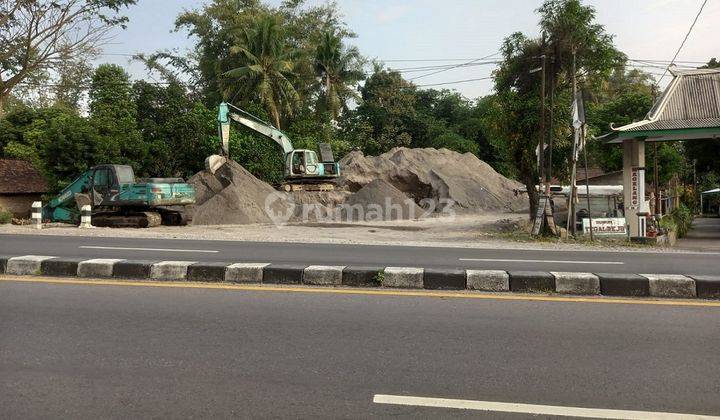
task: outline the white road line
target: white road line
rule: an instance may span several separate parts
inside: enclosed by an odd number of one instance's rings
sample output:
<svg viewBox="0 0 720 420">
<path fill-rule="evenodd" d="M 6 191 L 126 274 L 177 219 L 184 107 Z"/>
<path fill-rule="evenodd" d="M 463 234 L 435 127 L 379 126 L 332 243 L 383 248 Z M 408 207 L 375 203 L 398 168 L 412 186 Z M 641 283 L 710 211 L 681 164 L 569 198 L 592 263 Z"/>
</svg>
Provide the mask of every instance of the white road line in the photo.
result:
<svg viewBox="0 0 720 420">
<path fill-rule="evenodd" d="M 520 262 L 543 263 L 548 263 L 571 264 L 585 264 L 608 265 L 624 265 L 624 262 L 608 261 L 576 261 L 554 260 L 540 260 L 518 259 L 493 259 L 471 258 L 459 258 L 459 261 L 489 262 Z"/>
<path fill-rule="evenodd" d="M 173 249 L 151 248 L 120 247 L 98 246 L 79 246 L 79 248 L 84 249 L 90 249 L 113 250 L 120 250 L 143 251 L 170 252 L 197 253 L 217 253 L 220 251 L 214 250 L 203 250 L 181 249 Z"/>
<path fill-rule="evenodd" d="M 399 405 L 472 410 L 494 412 L 515 413 L 537 415 L 559 416 L 604 419 L 642 420 L 651 419 L 655 420 L 698 419 L 718 420 L 720 417 L 713 416 L 658 412 L 635 411 L 556 406 L 480 401 L 453 399 L 400 396 L 376 394 L 373 399 L 373 403 Z"/>
</svg>

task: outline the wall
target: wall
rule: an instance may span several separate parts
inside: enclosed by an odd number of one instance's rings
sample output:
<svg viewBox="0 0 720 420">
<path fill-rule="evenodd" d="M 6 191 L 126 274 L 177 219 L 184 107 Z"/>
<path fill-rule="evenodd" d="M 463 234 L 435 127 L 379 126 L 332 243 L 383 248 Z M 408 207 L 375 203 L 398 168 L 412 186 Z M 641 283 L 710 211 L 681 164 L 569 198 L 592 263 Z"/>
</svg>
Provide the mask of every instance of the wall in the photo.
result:
<svg viewBox="0 0 720 420">
<path fill-rule="evenodd" d="M 0 208 L 10 211 L 15 218 L 30 218 L 32 203 L 35 201 L 40 201 L 41 194 L 28 194 L 6 195 L 0 194 Z"/>
</svg>

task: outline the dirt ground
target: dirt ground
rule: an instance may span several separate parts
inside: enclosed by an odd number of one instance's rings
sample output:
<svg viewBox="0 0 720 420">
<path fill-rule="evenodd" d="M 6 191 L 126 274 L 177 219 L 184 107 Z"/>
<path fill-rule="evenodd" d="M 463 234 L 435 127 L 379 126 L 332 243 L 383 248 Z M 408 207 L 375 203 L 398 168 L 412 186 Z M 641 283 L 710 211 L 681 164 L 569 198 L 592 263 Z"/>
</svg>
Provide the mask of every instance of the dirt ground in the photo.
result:
<svg viewBox="0 0 720 420">
<path fill-rule="evenodd" d="M 637 250 L 637 246 L 630 246 L 617 242 L 598 242 L 591 244 L 583 241 L 561 242 L 555 239 L 531 240 L 527 232 L 529 228 L 526 213 L 486 213 L 481 215 L 459 215 L 452 217 L 435 217 L 416 220 L 398 220 L 375 222 L 319 223 L 289 224 L 285 225 L 263 224 L 173 227 L 165 226 L 148 229 L 108 228 L 81 229 L 71 225 L 57 224 L 45 225 L 44 229 L 37 230 L 30 226 L 0 225 L 0 234 L 30 234 L 133 238 L 154 238 L 237 241 L 349 244 L 452 247 L 477 248 L 594 250 L 601 248 L 607 250 Z M 662 248 L 647 248 L 648 251 L 669 251 Z"/>
</svg>

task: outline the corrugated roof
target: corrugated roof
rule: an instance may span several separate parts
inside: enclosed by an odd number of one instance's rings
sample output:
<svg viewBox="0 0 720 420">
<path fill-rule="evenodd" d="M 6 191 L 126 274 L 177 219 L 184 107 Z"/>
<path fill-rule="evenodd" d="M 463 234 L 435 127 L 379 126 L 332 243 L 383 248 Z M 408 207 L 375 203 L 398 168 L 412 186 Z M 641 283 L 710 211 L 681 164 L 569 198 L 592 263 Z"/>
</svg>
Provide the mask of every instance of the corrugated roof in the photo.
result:
<svg viewBox="0 0 720 420">
<path fill-rule="evenodd" d="M 617 131 L 638 131 L 693 128 L 720 127 L 720 69 L 699 69 L 672 73 L 675 77 L 648 115 L 648 119 L 613 129 Z"/>
<path fill-rule="evenodd" d="M 0 194 L 17 194 L 46 193 L 48 188 L 46 179 L 27 161 L 11 159 L 0 159 Z"/>
</svg>

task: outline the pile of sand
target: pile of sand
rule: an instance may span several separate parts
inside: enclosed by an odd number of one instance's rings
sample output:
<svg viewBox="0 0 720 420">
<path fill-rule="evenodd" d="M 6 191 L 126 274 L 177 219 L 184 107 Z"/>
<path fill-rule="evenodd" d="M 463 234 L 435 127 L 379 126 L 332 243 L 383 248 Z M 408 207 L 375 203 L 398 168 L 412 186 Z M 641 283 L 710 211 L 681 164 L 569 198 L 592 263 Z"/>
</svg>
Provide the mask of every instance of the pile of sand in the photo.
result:
<svg viewBox="0 0 720 420">
<path fill-rule="evenodd" d="M 346 220 L 360 220 L 369 221 L 411 219 L 416 219 L 421 217 L 424 212 L 415 202 L 402 192 L 389 183 L 381 179 L 376 179 L 371 182 L 349 197 L 343 205 L 343 218 Z"/>
<path fill-rule="evenodd" d="M 521 188 L 521 184 L 505 178 L 471 153 L 461 154 L 449 150 L 396 148 L 377 157 L 365 156 L 360 152 L 352 152 L 340 161 L 342 177 L 336 190 L 331 192 L 297 192 L 289 194 L 277 191 L 270 185 L 256 178 L 236 162 L 229 160 L 223 164 L 221 160 L 210 170 L 201 171 L 188 180 L 196 189 L 196 205 L 192 217 L 194 225 L 209 225 L 302 222 L 325 219 L 327 215 L 340 215 L 343 221 L 354 220 L 370 221 L 383 220 L 414 219 L 421 217 L 428 211 L 442 212 L 450 199 L 454 204 L 452 209 L 472 212 L 491 211 L 519 211 L 527 209 L 527 200 L 513 191 Z"/>
<path fill-rule="evenodd" d="M 364 156 L 362 152 L 353 151 L 340 161 L 342 178 L 341 183 L 351 191 L 358 191 L 363 187 L 378 179 L 386 181 L 425 207 L 421 200 L 430 199 L 435 201 L 435 211 L 443 210 L 446 200 L 453 200 L 455 209 L 473 211 L 521 211 L 527 208 L 527 199 L 515 193 L 522 185 L 499 174 L 489 165 L 470 153 L 461 154 L 450 150 L 429 148 L 421 149 L 395 148 L 388 152 L 376 157 Z"/>
<path fill-rule="evenodd" d="M 196 205 L 194 211 L 192 223 L 198 225 L 269 223 L 273 221 L 265 210 L 266 202 L 269 195 L 273 194 L 271 208 L 279 212 L 283 212 L 289 208 L 283 193 L 279 193 L 271 186 L 255 177 L 240 165 L 233 161 L 229 160 L 213 173 L 207 170 L 201 171 L 187 181 L 194 186 L 196 193 Z"/>
</svg>

